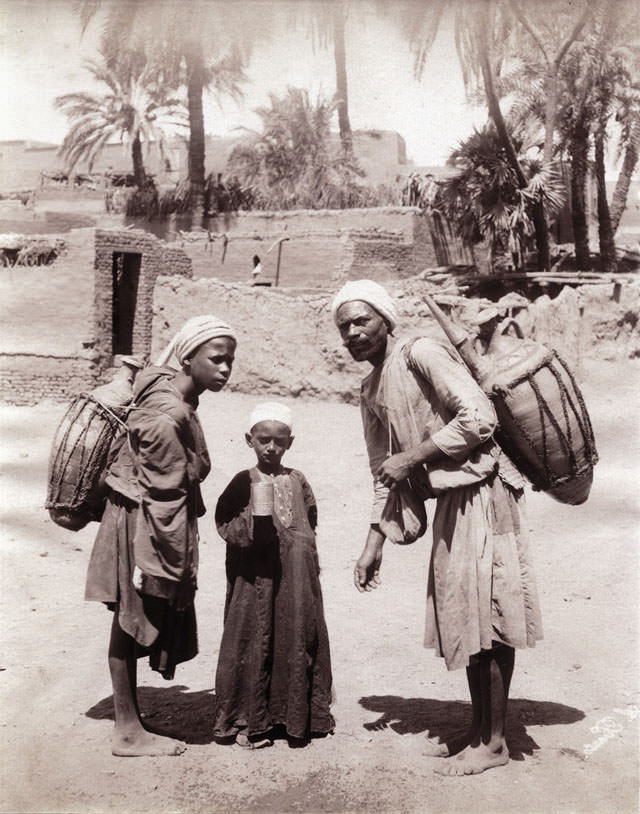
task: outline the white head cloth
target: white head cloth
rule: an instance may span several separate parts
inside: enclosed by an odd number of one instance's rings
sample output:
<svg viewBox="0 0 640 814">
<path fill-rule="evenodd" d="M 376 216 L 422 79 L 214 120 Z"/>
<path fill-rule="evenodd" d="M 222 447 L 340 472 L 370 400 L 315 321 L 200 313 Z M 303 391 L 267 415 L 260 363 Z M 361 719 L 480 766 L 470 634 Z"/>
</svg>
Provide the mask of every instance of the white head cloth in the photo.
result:
<svg viewBox="0 0 640 814">
<path fill-rule="evenodd" d="M 338 310 L 343 304 L 354 301 L 361 301 L 367 303 L 388 321 L 391 332 L 396 327 L 398 320 L 398 314 L 396 306 L 391 296 L 382 286 L 371 280 L 364 279 L 356 281 L 348 281 L 337 293 L 332 304 L 332 317 L 336 323 Z"/>
<path fill-rule="evenodd" d="M 252 412 L 249 419 L 249 431 L 258 423 L 264 421 L 276 421 L 285 424 L 291 432 L 293 428 L 292 421 L 292 415 L 290 409 L 285 405 L 275 402 L 268 402 L 257 405 Z"/>
<path fill-rule="evenodd" d="M 156 362 L 159 365 L 166 365 L 174 354 L 180 365 L 201 345 L 212 339 L 220 337 L 229 337 L 235 340 L 235 336 L 231 328 L 221 319 L 212 315 L 203 315 L 193 317 L 187 321 L 183 327 L 178 331 Z"/>
</svg>

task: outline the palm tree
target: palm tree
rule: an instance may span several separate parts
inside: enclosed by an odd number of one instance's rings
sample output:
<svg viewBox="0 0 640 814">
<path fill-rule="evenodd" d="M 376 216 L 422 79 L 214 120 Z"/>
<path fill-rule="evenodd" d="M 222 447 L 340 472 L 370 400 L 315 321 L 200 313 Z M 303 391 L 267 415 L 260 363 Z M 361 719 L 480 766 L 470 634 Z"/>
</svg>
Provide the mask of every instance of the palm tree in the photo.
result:
<svg viewBox="0 0 640 814">
<path fill-rule="evenodd" d="M 337 112 L 340 136 L 344 153 L 351 153 L 353 148 L 353 139 L 349 114 L 345 29 L 349 11 L 349 4 L 344 0 L 306 0 L 291 7 L 293 12 L 292 18 L 294 26 L 298 14 L 302 13 L 306 19 L 312 42 L 314 48 L 318 47 L 327 48 L 333 43 L 336 78 L 335 108 Z"/>
<path fill-rule="evenodd" d="M 594 166 L 597 185 L 597 208 L 601 264 L 610 271 L 616 267 L 614 236 L 619 218 L 624 209 L 631 173 L 636 165 L 640 126 L 634 131 L 634 122 L 640 112 L 638 86 L 638 49 L 627 44 L 637 39 L 636 16 L 631 4 L 618 0 L 600 0 L 590 7 L 588 23 L 558 68 L 556 91 L 557 148 L 568 155 L 571 165 L 572 215 L 576 260 L 579 268 L 589 268 L 590 257 L 585 187 L 588 174 L 592 138 L 594 146 Z M 513 110 L 522 116 L 533 114 L 548 124 L 549 108 L 549 85 L 546 79 L 545 66 L 530 58 L 530 51 L 519 67 L 519 76 L 512 77 L 506 88 L 517 92 L 518 100 Z M 615 215 L 610 214 L 605 185 L 605 157 L 610 123 L 616 111 L 622 128 L 622 146 L 627 148 L 613 200 L 616 206 Z"/>
<path fill-rule="evenodd" d="M 631 179 L 638 162 L 640 150 L 640 49 L 638 45 L 640 38 L 640 23 L 636 14 L 631 13 L 619 18 L 619 31 L 624 33 L 626 43 L 634 43 L 633 48 L 627 44 L 617 50 L 624 62 L 624 71 L 616 85 L 614 103 L 616 121 L 620 129 L 620 138 L 617 158 L 622 160 L 610 207 L 612 229 L 615 234 L 626 205 Z"/>
<path fill-rule="evenodd" d="M 262 6 L 257 16 L 251 3 L 237 3 L 230 0 L 183 0 L 179 2 L 156 2 L 152 0 L 81 0 L 80 19 L 83 31 L 101 9 L 104 13 L 104 37 L 112 45 L 108 61 L 115 65 L 122 50 L 134 42 L 149 55 L 163 61 L 175 81 L 179 81 L 186 87 L 190 134 L 188 156 L 189 208 L 197 212 L 203 211 L 205 182 L 205 145 L 203 97 L 205 89 L 210 89 L 217 99 L 226 94 L 239 98 L 241 84 L 246 78 L 244 72 L 254 38 L 268 34 L 270 17 L 268 7 Z"/>
<path fill-rule="evenodd" d="M 252 189 L 255 207 L 273 209 L 310 208 L 338 208 L 362 204 L 355 178 L 359 172 L 351 156 L 343 154 L 336 155 L 331 142 L 330 122 L 335 110 L 335 103 L 320 98 L 313 104 L 307 90 L 289 87 L 285 96 L 270 95 L 270 107 L 263 107 L 256 110 L 262 121 L 262 131 L 234 148 L 230 156 L 228 166 L 229 172 L 237 176 L 243 187 Z"/>
<path fill-rule="evenodd" d="M 494 125 L 489 123 L 466 139 L 452 153 L 448 163 L 458 169 L 457 174 L 441 182 L 433 204 L 455 227 L 456 231 L 468 246 L 486 240 L 489 245 L 489 265 L 493 269 L 496 257 L 509 254 L 516 266 L 521 268 L 534 231 L 533 215 L 538 202 L 542 202 L 546 216 L 556 215 L 564 201 L 563 189 L 557 178 L 538 161 L 521 157 L 530 147 L 510 131 L 510 142 L 518 152 L 519 162 L 526 174 L 527 184 L 522 187 Z"/>
<path fill-rule="evenodd" d="M 603 18 L 596 54 L 592 57 L 594 64 L 594 103 L 595 113 L 593 126 L 595 153 L 595 161 L 594 165 L 596 182 L 600 263 L 602 271 L 613 272 L 617 271 L 617 263 L 614 234 L 607 197 L 605 170 L 605 156 L 607 137 L 607 125 L 613 114 L 616 85 L 624 77 L 625 69 L 624 62 L 615 49 L 611 49 L 616 20 L 612 13 Z"/>
<path fill-rule="evenodd" d="M 120 61 L 112 68 L 108 68 L 104 55 L 102 61 L 89 61 L 85 66 L 95 80 L 105 85 L 107 90 L 104 94 L 74 93 L 62 95 L 55 100 L 55 106 L 65 113 L 72 125 L 60 149 L 60 153 L 71 172 L 80 161 L 87 161 L 90 172 L 104 145 L 116 138 L 130 144 L 135 184 L 141 189 L 146 179 L 142 147 L 143 143 L 149 148 L 154 143 L 163 151 L 166 126 L 184 126 L 184 107 L 178 99 L 169 97 L 167 88 L 162 84 L 159 71 L 138 52 L 129 51 L 121 54 Z"/>
<path fill-rule="evenodd" d="M 506 45 L 512 39 L 514 30 L 514 16 L 509 13 L 505 4 L 493 0 L 471 3 L 458 2 L 454 4 L 439 0 L 428 3 L 417 3 L 412 0 L 395 4 L 394 11 L 402 21 L 403 29 L 415 54 L 414 72 L 419 79 L 424 71 L 428 55 L 444 14 L 448 7 L 454 7 L 456 48 L 466 87 L 482 89 L 488 108 L 490 117 L 494 124 L 505 156 L 513 171 L 520 189 L 526 189 L 528 180 L 510 138 L 496 86 L 496 79 L 500 74 L 506 51 Z M 545 221 L 542 198 L 535 202 L 531 215 L 534 224 L 539 268 L 549 269 L 550 261 L 548 227 Z"/>
<path fill-rule="evenodd" d="M 576 18 L 569 5 L 568 23 L 564 20 L 566 4 L 531 4 L 526 8 L 516 0 L 509 0 L 511 9 L 524 30 L 529 36 L 543 58 L 542 74 L 543 78 L 542 86 L 545 102 L 544 116 L 545 132 L 543 161 L 546 165 L 552 161 L 557 112 L 559 73 L 562 63 L 573 44 L 578 40 L 593 10 L 591 4 L 586 4 Z"/>
<path fill-rule="evenodd" d="M 612 198 L 610 210 L 612 230 L 616 234 L 622 215 L 626 208 L 628 194 L 632 176 L 637 165 L 640 152 L 640 93 L 636 93 L 625 103 L 621 105 L 621 112 L 617 117 L 622 125 L 622 136 L 621 140 L 624 156 Z"/>
</svg>

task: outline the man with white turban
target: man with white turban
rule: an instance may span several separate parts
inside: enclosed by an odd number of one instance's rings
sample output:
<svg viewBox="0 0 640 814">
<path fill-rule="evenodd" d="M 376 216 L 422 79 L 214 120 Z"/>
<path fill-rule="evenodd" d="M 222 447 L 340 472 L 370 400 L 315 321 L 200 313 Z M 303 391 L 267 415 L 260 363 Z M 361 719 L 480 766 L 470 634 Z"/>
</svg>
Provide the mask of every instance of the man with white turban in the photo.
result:
<svg viewBox="0 0 640 814">
<path fill-rule="evenodd" d="M 205 513 L 199 485 L 210 471 L 211 465 L 203 432 L 196 413 L 200 395 L 206 391 L 217 392 L 225 386 L 233 365 L 236 342 L 231 328 L 214 315 L 192 317 L 175 336 L 160 360 L 164 366 L 174 354 L 181 368 L 151 365 L 139 372 L 134 385 L 134 405 L 127 418 L 127 430 L 122 436 L 106 478 L 110 492 L 90 560 L 85 598 L 105 603 L 114 612 L 109 649 L 109 661 L 115 709 L 115 725 L 112 738 L 112 754 L 120 756 L 179 755 L 185 748 L 184 743 L 146 731 L 139 716 L 135 684 L 137 656 L 147 654 L 152 668 L 171 680 L 177 664 L 194 657 L 198 651 L 194 603 L 198 562 L 198 517 Z"/>
<path fill-rule="evenodd" d="M 492 439 L 497 420 L 492 406 L 450 344 L 427 338 L 396 340 L 392 334 L 399 320 L 395 304 L 385 289 L 369 279 L 345 284 L 333 300 L 332 315 L 348 351 L 356 361 L 369 363 L 373 369 L 362 381 L 360 399 L 364 432 L 374 484 L 374 499 L 367 541 L 353 573 L 356 587 L 361 592 L 377 588 L 385 538 L 400 543 L 413 542 L 426 529 L 425 499 L 436 498 L 427 601 L 426 645 L 444 657 L 448 669 L 466 668 L 474 715 L 466 738 L 456 741 L 436 737 L 428 742 L 428 748 L 435 756 L 450 757 L 439 773 L 455 775 L 474 774 L 509 762 L 504 732 L 507 700 L 516 647 L 533 646 L 541 636 L 536 589 L 528 553 L 526 522 L 521 520 L 522 489 L 515 489 L 498 474 L 498 451 Z"/>
</svg>

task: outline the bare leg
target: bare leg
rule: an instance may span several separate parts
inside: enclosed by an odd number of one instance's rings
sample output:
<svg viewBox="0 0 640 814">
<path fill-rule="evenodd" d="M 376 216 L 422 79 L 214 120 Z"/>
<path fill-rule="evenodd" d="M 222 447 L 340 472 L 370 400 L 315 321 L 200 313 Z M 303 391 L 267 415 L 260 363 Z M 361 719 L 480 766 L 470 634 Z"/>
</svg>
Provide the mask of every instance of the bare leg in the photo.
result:
<svg viewBox="0 0 640 814">
<path fill-rule="evenodd" d="M 115 724 L 112 742 L 112 754 L 119 756 L 143 756 L 176 755 L 181 754 L 186 748 L 185 744 L 179 741 L 147 732 L 142 725 L 138 711 L 136 680 L 136 643 L 119 625 L 117 610 L 113 619 L 108 657 L 112 684 L 115 715 Z"/>
<path fill-rule="evenodd" d="M 487 654 L 479 654 L 478 661 L 467 670 L 474 714 L 479 703 L 473 697 L 479 700 L 480 724 L 475 731 L 473 722 L 470 732 L 471 736 L 470 744 L 435 771 L 442 774 L 455 776 L 480 773 L 487 769 L 507 764 L 509 757 L 505 736 L 505 724 L 509 689 L 514 666 L 515 652 L 512 648 L 502 645 L 497 645 Z M 473 721 L 478 721 L 475 713 Z"/>
<path fill-rule="evenodd" d="M 472 705 L 472 718 L 468 731 L 459 733 L 447 741 L 440 738 L 427 737 L 427 744 L 423 754 L 432 757 L 449 757 L 457 754 L 478 739 L 482 723 L 482 705 L 483 701 L 482 694 L 483 674 L 487 668 L 486 662 L 490 661 L 490 653 L 485 651 L 475 655 L 472 662 L 466 669 L 468 683 Z"/>
</svg>

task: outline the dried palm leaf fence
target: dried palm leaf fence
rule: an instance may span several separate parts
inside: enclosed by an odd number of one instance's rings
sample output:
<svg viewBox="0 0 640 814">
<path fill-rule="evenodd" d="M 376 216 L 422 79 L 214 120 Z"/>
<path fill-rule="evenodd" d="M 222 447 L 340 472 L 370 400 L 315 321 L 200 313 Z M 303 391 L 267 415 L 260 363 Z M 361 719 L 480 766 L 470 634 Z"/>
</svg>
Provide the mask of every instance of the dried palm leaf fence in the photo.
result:
<svg viewBox="0 0 640 814">
<path fill-rule="evenodd" d="M 441 213 L 434 209 L 423 211 L 428 223 L 437 261 L 439 266 L 475 266 L 475 259 L 472 247 L 465 245 L 461 238 L 455 232 L 448 221 Z"/>
<path fill-rule="evenodd" d="M 626 247 L 617 247 L 617 254 L 621 269 L 617 272 L 600 272 L 596 270 L 580 271 L 563 271 L 562 266 L 572 257 L 571 253 L 565 251 L 561 253 L 549 271 L 531 270 L 530 266 L 523 270 L 515 271 L 493 268 L 489 274 L 493 281 L 535 283 L 544 286 L 552 284 L 581 286 L 616 283 L 621 284 L 638 281 L 640 274 L 640 251 Z M 440 270 L 430 272 L 427 276 L 432 283 L 455 282 L 461 287 L 478 282 L 479 271 L 473 247 L 465 243 L 442 213 L 433 208 L 425 209 L 423 213 L 428 222 L 438 266 L 447 268 L 446 274 Z"/>
</svg>

